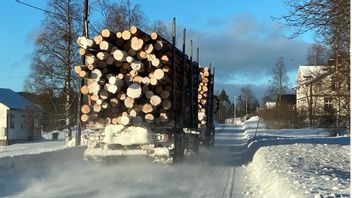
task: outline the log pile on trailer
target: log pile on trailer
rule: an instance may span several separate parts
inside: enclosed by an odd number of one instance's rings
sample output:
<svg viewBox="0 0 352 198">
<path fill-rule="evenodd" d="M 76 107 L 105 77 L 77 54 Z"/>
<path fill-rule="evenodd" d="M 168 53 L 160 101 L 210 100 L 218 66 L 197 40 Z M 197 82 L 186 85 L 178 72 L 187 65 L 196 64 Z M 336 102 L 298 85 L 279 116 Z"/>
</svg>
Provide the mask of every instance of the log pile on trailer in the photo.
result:
<svg viewBox="0 0 352 198">
<path fill-rule="evenodd" d="M 210 71 L 208 67 L 203 67 L 205 68 L 200 68 L 200 81 L 198 89 L 198 126 L 199 128 L 203 128 L 206 126 L 207 122 L 207 109 L 209 104 L 208 103 L 209 92 L 210 78 L 209 80 L 210 75 Z"/>
<path fill-rule="evenodd" d="M 78 38 L 77 43 L 81 46 L 79 53 L 86 58 L 86 65 L 75 66 L 75 72 L 81 77 L 85 79 L 85 85 L 80 88 L 81 93 L 86 96 L 81 107 L 81 121 L 86 123 L 91 126 L 112 124 L 131 125 L 139 125 L 143 122 L 155 125 L 163 125 L 167 124 L 174 125 L 179 115 L 185 115 L 181 121 L 187 120 L 191 120 L 185 112 L 191 108 L 193 102 L 191 98 L 192 94 L 185 92 L 185 86 L 188 81 L 189 77 L 195 77 L 191 73 L 194 66 L 185 54 L 155 32 L 148 34 L 134 26 L 129 29 L 121 32 L 113 32 L 107 29 L 103 29 L 100 34 L 95 36 L 92 40 L 85 37 Z M 187 75 L 187 79 L 183 78 Z M 193 83 L 197 83 L 195 79 Z"/>
</svg>

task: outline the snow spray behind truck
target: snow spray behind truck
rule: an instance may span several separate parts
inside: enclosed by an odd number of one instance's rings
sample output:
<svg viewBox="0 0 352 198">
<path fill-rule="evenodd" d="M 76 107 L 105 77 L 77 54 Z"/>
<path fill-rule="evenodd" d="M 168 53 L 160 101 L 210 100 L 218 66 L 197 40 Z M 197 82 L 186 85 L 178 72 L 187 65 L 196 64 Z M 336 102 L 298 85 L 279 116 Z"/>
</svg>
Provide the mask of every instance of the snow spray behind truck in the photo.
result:
<svg viewBox="0 0 352 198">
<path fill-rule="evenodd" d="M 86 82 L 79 88 L 84 97 L 81 108 L 81 120 L 87 128 L 96 131 L 89 135 L 85 158 L 109 158 L 121 156 L 141 155 L 151 157 L 154 161 L 171 163 L 183 160 L 185 154 L 189 155 L 197 154 L 200 140 L 200 132 L 198 128 L 199 123 L 203 123 L 202 127 L 213 125 L 210 114 L 213 110 L 210 105 L 205 105 L 213 96 L 213 76 L 210 69 L 200 68 L 198 63 L 191 60 L 185 53 L 184 46 L 182 52 L 175 47 L 175 35 L 171 43 L 155 32 L 148 34 L 134 26 L 121 32 L 113 32 L 107 29 L 103 29 L 100 34 L 95 36 L 92 40 L 85 37 L 78 38 L 77 42 L 81 48 L 79 52 L 85 59 L 85 65 L 75 66 L 75 72 Z M 204 76 L 200 70 L 206 70 L 210 79 L 202 91 L 202 97 L 206 98 L 206 103 L 199 95 L 198 90 Z M 212 140 L 213 126 L 210 130 L 202 131 L 203 138 Z M 199 112 L 205 111 L 208 119 L 205 126 L 203 120 L 199 120 Z M 207 140 L 206 144 L 212 142 Z M 202 109 L 198 108 L 202 105 Z"/>
</svg>

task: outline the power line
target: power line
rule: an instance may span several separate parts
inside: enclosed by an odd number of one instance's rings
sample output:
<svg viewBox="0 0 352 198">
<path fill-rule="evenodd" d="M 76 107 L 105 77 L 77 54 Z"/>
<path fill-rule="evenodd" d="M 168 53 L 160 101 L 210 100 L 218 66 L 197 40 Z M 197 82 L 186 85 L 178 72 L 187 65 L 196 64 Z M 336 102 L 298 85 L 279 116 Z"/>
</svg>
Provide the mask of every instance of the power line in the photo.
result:
<svg viewBox="0 0 352 198">
<path fill-rule="evenodd" d="M 58 15 L 58 14 L 42 8 L 36 6 L 23 2 L 19 0 L 15 0 L 16 2 L 29 7 L 39 10 L 45 12 L 56 15 Z"/>
<path fill-rule="evenodd" d="M 56 13 L 50 11 L 36 6 L 23 2 L 19 0 L 15 0 L 16 2 L 26 6 L 29 7 L 36 9 L 36 10 L 40 10 L 40 11 L 55 15 L 59 15 L 60 14 Z M 95 27 L 89 20 L 88 23 L 96 33 L 100 33 L 99 32 Z M 91 5 L 98 2 L 99 3 L 101 2 L 98 0 L 90 4 Z M 76 17 L 72 17 L 77 20 L 81 20 L 82 19 L 77 19 Z"/>
<path fill-rule="evenodd" d="M 46 13 L 58 16 L 64 16 L 58 13 L 53 12 L 39 7 L 26 3 L 19 0 L 15 0 L 16 2 L 26 6 L 29 7 L 34 8 L 34 9 L 42 11 Z M 78 18 L 74 16 L 72 16 L 73 19 L 81 21 L 79 20 L 83 20 L 80 18 Z"/>
<path fill-rule="evenodd" d="M 99 32 L 95 27 L 90 21 L 88 21 L 88 25 L 89 23 L 90 25 L 96 33 L 100 33 Z"/>
</svg>

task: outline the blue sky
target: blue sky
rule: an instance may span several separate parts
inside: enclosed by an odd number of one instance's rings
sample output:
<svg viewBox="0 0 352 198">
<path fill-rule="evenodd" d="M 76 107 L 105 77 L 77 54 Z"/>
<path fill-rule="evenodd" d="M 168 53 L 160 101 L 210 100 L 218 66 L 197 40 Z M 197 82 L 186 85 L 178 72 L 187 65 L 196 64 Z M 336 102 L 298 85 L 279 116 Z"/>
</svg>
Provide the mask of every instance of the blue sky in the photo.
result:
<svg viewBox="0 0 352 198">
<path fill-rule="evenodd" d="M 307 34 L 293 40 L 287 39 L 290 30 L 272 21 L 271 17 L 279 17 L 287 12 L 281 0 L 220 0 L 216 1 L 210 0 L 179 0 L 175 1 L 155 0 L 132 0 L 132 4 L 140 4 L 143 11 L 150 21 L 159 20 L 169 23 L 174 16 L 177 18 L 178 30 L 181 31 L 187 27 L 188 37 L 194 39 L 194 44 L 201 48 L 201 64 L 204 65 L 210 62 L 215 66 L 217 71 L 216 80 L 216 89 L 225 88 L 229 95 L 238 95 L 240 87 L 245 84 L 250 84 L 259 99 L 264 94 L 271 71 L 276 59 L 281 56 L 285 57 L 288 74 L 292 84 L 294 85 L 298 64 L 304 64 L 306 51 L 312 41 L 311 35 Z M 2 27 L 0 31 L 3 46 L 0 50 L 1 69 L 0 78 L 0 87 L 6 87 L 18 91 L 22 91 L 25 79 L 29 72 L 35 37 L 43 18 L 43 12 L 22 5 L 12 0 L 2 0 L 0 8 L 0 23 Z M 24 2 L 45 8 L 47 0 L 23 0 Z"/>
</svg>

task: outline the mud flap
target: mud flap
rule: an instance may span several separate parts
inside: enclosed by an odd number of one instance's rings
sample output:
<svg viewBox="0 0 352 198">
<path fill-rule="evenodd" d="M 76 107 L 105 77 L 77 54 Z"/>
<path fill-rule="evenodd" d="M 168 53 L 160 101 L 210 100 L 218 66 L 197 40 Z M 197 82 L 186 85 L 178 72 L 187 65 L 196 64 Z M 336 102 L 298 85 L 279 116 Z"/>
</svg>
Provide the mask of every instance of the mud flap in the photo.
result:
<svg viewBox="0 0 352 198">
<path fill-rule="evenodd" d="M 185 135 L 182 133 L 179 133 L 175 134 L 175 145 L 173 158 L 173 162 L 176 163 L 182 163 L 184 160 L 184 155 L 185 145 L 184 138 L 185 140 Z"/>
<path fill-rule="evenodd" d="M 200 142 L 199 139 L 198 134 L 185 134 L 185 157 L 189 160 L 197 159 L 199 152 L 199 146 Z"/>
</svg>

